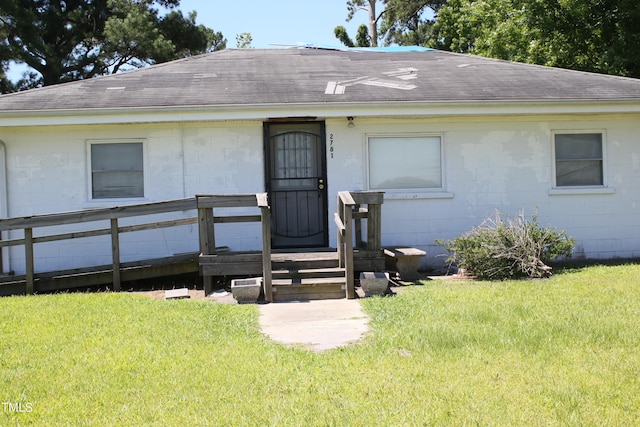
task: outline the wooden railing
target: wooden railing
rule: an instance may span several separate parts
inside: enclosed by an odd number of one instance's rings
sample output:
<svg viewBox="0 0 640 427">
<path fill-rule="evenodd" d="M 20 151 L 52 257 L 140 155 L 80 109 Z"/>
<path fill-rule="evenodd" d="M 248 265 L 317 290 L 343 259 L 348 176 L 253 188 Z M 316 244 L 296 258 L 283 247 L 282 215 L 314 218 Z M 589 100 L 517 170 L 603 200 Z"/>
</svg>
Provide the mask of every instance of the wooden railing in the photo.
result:
<svg viewBox="0 0 640 427">
<path fill-rule="evenodd" d="M 205 292 L 208 296 L 212 289 L 212 276 L 254 273 L 259 270 L 263 276 L 263 286 L 266 301 L 272 301 L 272 288 L 270 211 L 266 192 L 256 194 L 224 195 L 200 195 L 196 196 L 198 212 L 200 236 L 200 258 Z M 242 222 L 261 222 L 262 250 L 260 254 L 252 253 L 241 254 L 237 253 L 228 254 L 224 253 L 218 254 L 216 250 L 214 224 L 221 223 L 240 223 Z M 242 208 L 245 207 L 256 207 L 260 209 L 260 215 L 238 215 L 216 216 L 215 210 L 221 208 Z"/>
<path fill-rule="evenodd" d="M 365 251 L 378 256 L 381 252 L 381 207 L 384 196 L 384 192 L 338 192 L 337 211 L 334 218 L 337 228 L 337 248 L 340 267 L 345 268 L 346 284 L 346 298 L 355 298 L 354 276 L 355 272 L 354 263 L 354 248 L 361 252 Z M 367 219 L 366 240 L 363 239 L 362 220 Z"/>
<path fill-rule="evenodd" d="M 120 252 L 120 237 L 121 233 L 172 227 L 198 223 L 200 248 L 199 263 L 206 293 L 212 292 L 212 276 L 237 275 L 262 275 L 265 299 L 272 302 L 271 227 L 270 210 L 266 193 L 235 195 L 200 195 L 193 198 L 143 204 L 5 219 L 0 220 L 0 231 L 23 230 L 25 237 L 0 240 L 0 248 L 23 245 L 25 260 L 25 293 L 33 293 L 36 289 L 34 285 L 40 273 L 36 275 L 34 245 L 41 243 L 106 235 L 111 236 L 111 250 L 112 264 L 105 273 L 110 274 L 114 290 L 120 290 L 123 270 L 130 277 L 130 272 L 122 267 Z M 340 266 L 344 268 L 347 283 L 346 294 L 348 298 L 354 298 L 354 250 L 359 261 L 367 257 L 383 261 L 381 242 L 381 206 L 383 199 L 383 192 L 339 192 L 338 197 L 338 211 L 335 216 L 338 233 L 338 253 Z M 260 251 L 242 253 L 217 251 L 216 247 L 215 224 L 261 222 L 262 247 Z M 104 223 L 91 230 L 86 224 L 81 230 L 40 236 L 34 230 L 40 228 L 87 223 L 97 221 L 110 221 L 107 228 Z M 141 223 L 140 219 L 136 225 L 120 226 L 119 219 L 129 217 L 139 217 L 180 211 L 183 218 Z M 215 215 L 218 208 L 244 208 L 256 207 L 260 210 L 256 215 Z M 188 215 L 187 211 L 194 211 L 193 216 Z M 366 219 L 366 229 L 362 228 Z"/>
<path fill-rule="evenodd" d="M 120 233 L 131 232 L 178 226 L 197 223 L 198 218 L 194 216 L 184 218 L 151 222 L 128 226 L 119 226 L 119 219 L 127 217 L 137 217 L 164 213 L 196 210 L 195 198 L 126 206 L 122 206 L 52 214 L 47 214 L 5 219 L 0 220 L 0 231 L 24 230 L 24 237 L 0 241 L 0 248 L 20 245 L 24 245 L 25 253 L 26 294 L 34 293 L 35 271 L 34 245 L 40 243 L 107 235 L 111 235 L 112 275 L 113 290 L 120 290 L 121 284 Z M 101 228 L 41 236 L 35 236 L 34 229 L 55 226 L 86 223 L 97 221 L 110 221 L 110 228 Z"/>
</svg>

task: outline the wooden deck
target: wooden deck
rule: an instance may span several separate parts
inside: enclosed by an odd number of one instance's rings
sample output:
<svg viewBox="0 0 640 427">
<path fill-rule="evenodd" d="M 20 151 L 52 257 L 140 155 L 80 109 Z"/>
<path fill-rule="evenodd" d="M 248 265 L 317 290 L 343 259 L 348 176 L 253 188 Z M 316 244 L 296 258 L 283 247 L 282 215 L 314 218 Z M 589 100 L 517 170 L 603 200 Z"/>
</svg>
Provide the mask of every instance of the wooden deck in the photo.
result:
<svg viewBox="0 0 640 427">
<path fill-rule="evenodd" d="M 113 289 L 113 265 L 109 264 L 91 267 L 47 272 L 34 274 L 33 291 L 38 293 L 104 286 Z M 198 253 L 192 253 L 169 257 L 122 263 L 120 267 L 120 277 L 122 283 L 187 274 L 195 274 L 199 273 Z M 18 295 L 27 294 L 26 275 L 2 275 L 0 279 L 0 296 Z"/>
<path fill-rule="evenodd" d="M 272 251 L 270 237 L 270 211 L 266 194 L 222 195 L 206 195 L 172 201 L 0 220 L 0 231 L 23 230 L 24 238 L 0 241 L 0 249 L 12 246 L 24 246 L 26 271 L 25 275 L 0 277 L 0 295 L 27 294 L 110 284 L 113 290 L 120 290 L 122 282 L 198 272 L 202 275 L 205 292 L 210 293 L 214 277 L 263 277 L 263 296 L 266 301 L 280 301 L 300 299 L 351 298 L 355 297 L 354 280 L 357 273 L 363 271 L 379 271 L 384 269 L 384 254 L 380 244 L 380 208 L 384 194 L 377 192 L 341 192 L 338 197 L 339 210 L 335 217 L 338 233 L 338 247 L 295 251 Z M 120 234 L 198 223 L 201 253 L 182 254 L 164 258 L 123 263 L 120 259 Z M 37 270 L 34 245 L 40 243 L 105 235 L 111 237 L 112 264 L 70 270 L 42 272 Z M 233 252 L 215 246 L 215 226 L 259 221 L 262 225 L 262 250 L 253 252 Z M 180 211 L 180 219 L 147 222 L 132 226 L 119 226 L 119 218 L 150 215 Z M 34 228 L 84 223 L 81 231 L 34 237 Z M 230 216 L 216 216 L 215 210 L 221 207 L 256 207 L 256 215 Z M 86 223 L 100 224 L 101 220 L 109 225 L 87 230 Z M 367 220 L 363 230 L 362 220 Z"/>
<path fill-rule="evenodd" d="M 336 248 L 325 248 L 321 250 L 304 250 L 293 252 L 275 252 L 271 253 L 272 298 L 274 302 L 281 301 L 323 299 L 339 299 L 346 298 L 347 284 L 345 267 L 340 267 L 339 255 Z M 231 252 L 218 255 L 200 255 L 200 262 L 203 276 L 221 276 L 263 277 L 262 252 Z M 355 249 L 353 263 L 354 279 L 361 271 L 380 271 L 384 269 L 384 256 L 378 253 L 374 254 L 369 251 Z"/>
<path fill-rule="evenodd" d="M 174 227 L 197 223 L 195 198 L 188 198 L 169 201 L 68 212 L 38 215 L 0 220 L 0 231 L 5 232 L 15 230 L 22 231 L 22 237 L 0 241 L 0 248 L 4 249 L 13 246 L 23 246 L 26 271 L 24 275 L 5 275 L 0 278 L 0 295 L 27 294 L 101 285 L 110 285 L 111 289 L 118 291 L 123 281 L 128 281 L 196 272 L 198 271 L 197 254 L 183 254 L 157 259 L 144 259 L 125 263 L 121 261 L 120 234 L 149 230 Z M 41 243 L 90 238 L 109 235 L 112 263 L 107 265 L 99 265 L 60 271 L 43 271 L 38 269 L 34 247 Z M 144 219 L 152 215 L 178 213 L 181 218 L 150 221 Z M 59 226 L 77 227 L 77 231 L 69 231 L 57 234 L 44 234 Z M 136 225 L 121 226 L 119 222 L 123 218 L 137 217 L 138 221 Z"/>
</svg>

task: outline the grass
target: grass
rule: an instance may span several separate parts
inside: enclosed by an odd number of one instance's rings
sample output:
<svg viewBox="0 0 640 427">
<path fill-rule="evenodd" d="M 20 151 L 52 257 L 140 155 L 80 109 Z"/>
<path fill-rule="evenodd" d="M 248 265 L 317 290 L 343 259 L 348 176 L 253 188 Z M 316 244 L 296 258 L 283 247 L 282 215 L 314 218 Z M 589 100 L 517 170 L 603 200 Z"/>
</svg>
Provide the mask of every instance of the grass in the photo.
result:
<svg viewBox="0 0 640 427">
<path fill-rule="evenodd" d="M 638 425 L 640 421 L 640 264 L 611 267 L 597 266 L 563 272 L 548 280 L 495 282 L 452 282 L 430 281 L 403 291 L 393 298 L 369 298 L 361 301 L 371 320 L 372 332 L 358 344 L 318 354 L 274 344 L 259 332 L 257 306 L 216 305 L 205 301 L 161 301 L 124 293 L 68 294 L 0 298 L 0 402 L 22 403 L 23 413 L 0 405 L 0 425 L 423 425 Z"/>
</svg>

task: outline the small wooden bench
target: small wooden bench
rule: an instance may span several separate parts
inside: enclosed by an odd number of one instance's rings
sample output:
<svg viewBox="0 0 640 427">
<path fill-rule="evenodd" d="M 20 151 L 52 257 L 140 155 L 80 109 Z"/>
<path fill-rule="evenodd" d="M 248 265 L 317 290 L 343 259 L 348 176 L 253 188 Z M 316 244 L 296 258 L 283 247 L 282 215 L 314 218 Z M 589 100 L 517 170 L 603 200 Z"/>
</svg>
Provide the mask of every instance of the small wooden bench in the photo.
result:
<svg viewBox="0 0 640 427">
<path fill-rule="evenodd" d="M 414 281 L 419 278 L 418 269 L 421 257 L 426 256 L 426 252 L 416 248 L 404 247 L 388 247 L 384 249 L 387 270 L 388 269 L 397 271 L 402 279 L 406 281 Z"/>
</svg>

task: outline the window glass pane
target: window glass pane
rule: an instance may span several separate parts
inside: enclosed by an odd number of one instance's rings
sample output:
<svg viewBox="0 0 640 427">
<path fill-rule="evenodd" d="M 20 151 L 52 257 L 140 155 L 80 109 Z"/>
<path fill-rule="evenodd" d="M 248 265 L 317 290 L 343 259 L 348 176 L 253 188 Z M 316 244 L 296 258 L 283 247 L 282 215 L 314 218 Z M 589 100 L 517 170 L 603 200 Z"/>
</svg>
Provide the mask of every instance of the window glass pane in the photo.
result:
<svg viewBox="0 0 640 427">
<path fill-rule="evenodd" d="M 575 159 L 602 159 L 602 134 L 556 134 L 556 159 L 564 160 Z"/>
<path fill-rule="evenodd" d="M 105 173 L 97 172 L 93 174 L 93 198 L 99 199 L 102 198 L 115 198 L 144 197 L 143 188 L 141 184 L 143 180 L 143 172 L 131 172 Z"/>
<path fill-rule="evenodd" d="M 596 160 L 592 161 L 562 161 L 557 163 L 556 168 L 556 182 L 557 186 L 572 186 L 595 185 L 603 185 L 602 165 L 602 161 Z"/>
<path fill-rule="evenodd" d="M 144 195 L 143 152 L 142 143 L 116 143 L 112 144 L 91 144 L 92 194 L 93 199 L 143 197 Z"/>
<path fill-rule="evenodd" d="M 135 170 L 141 171 L 143 168 L 142 143 L 120 143 L 116 144 L 92 144 L 91 151 L 92 171 L 98 171 Z"/>
<path fill-rule="evenodd" d="M 371 189 L 401 189 L 442 188 L 441 160 L 441 150 L 440 137 L 371 137 L 369 141 L 369 185 Z"/>
<path fill-rule="evenodd" d="M 604 185 L 603 162 L 603 155 L 602 134 L 555 134 L 555 141 L 556 169 L 556 186 L 583 186 Z"/>
</svg>

